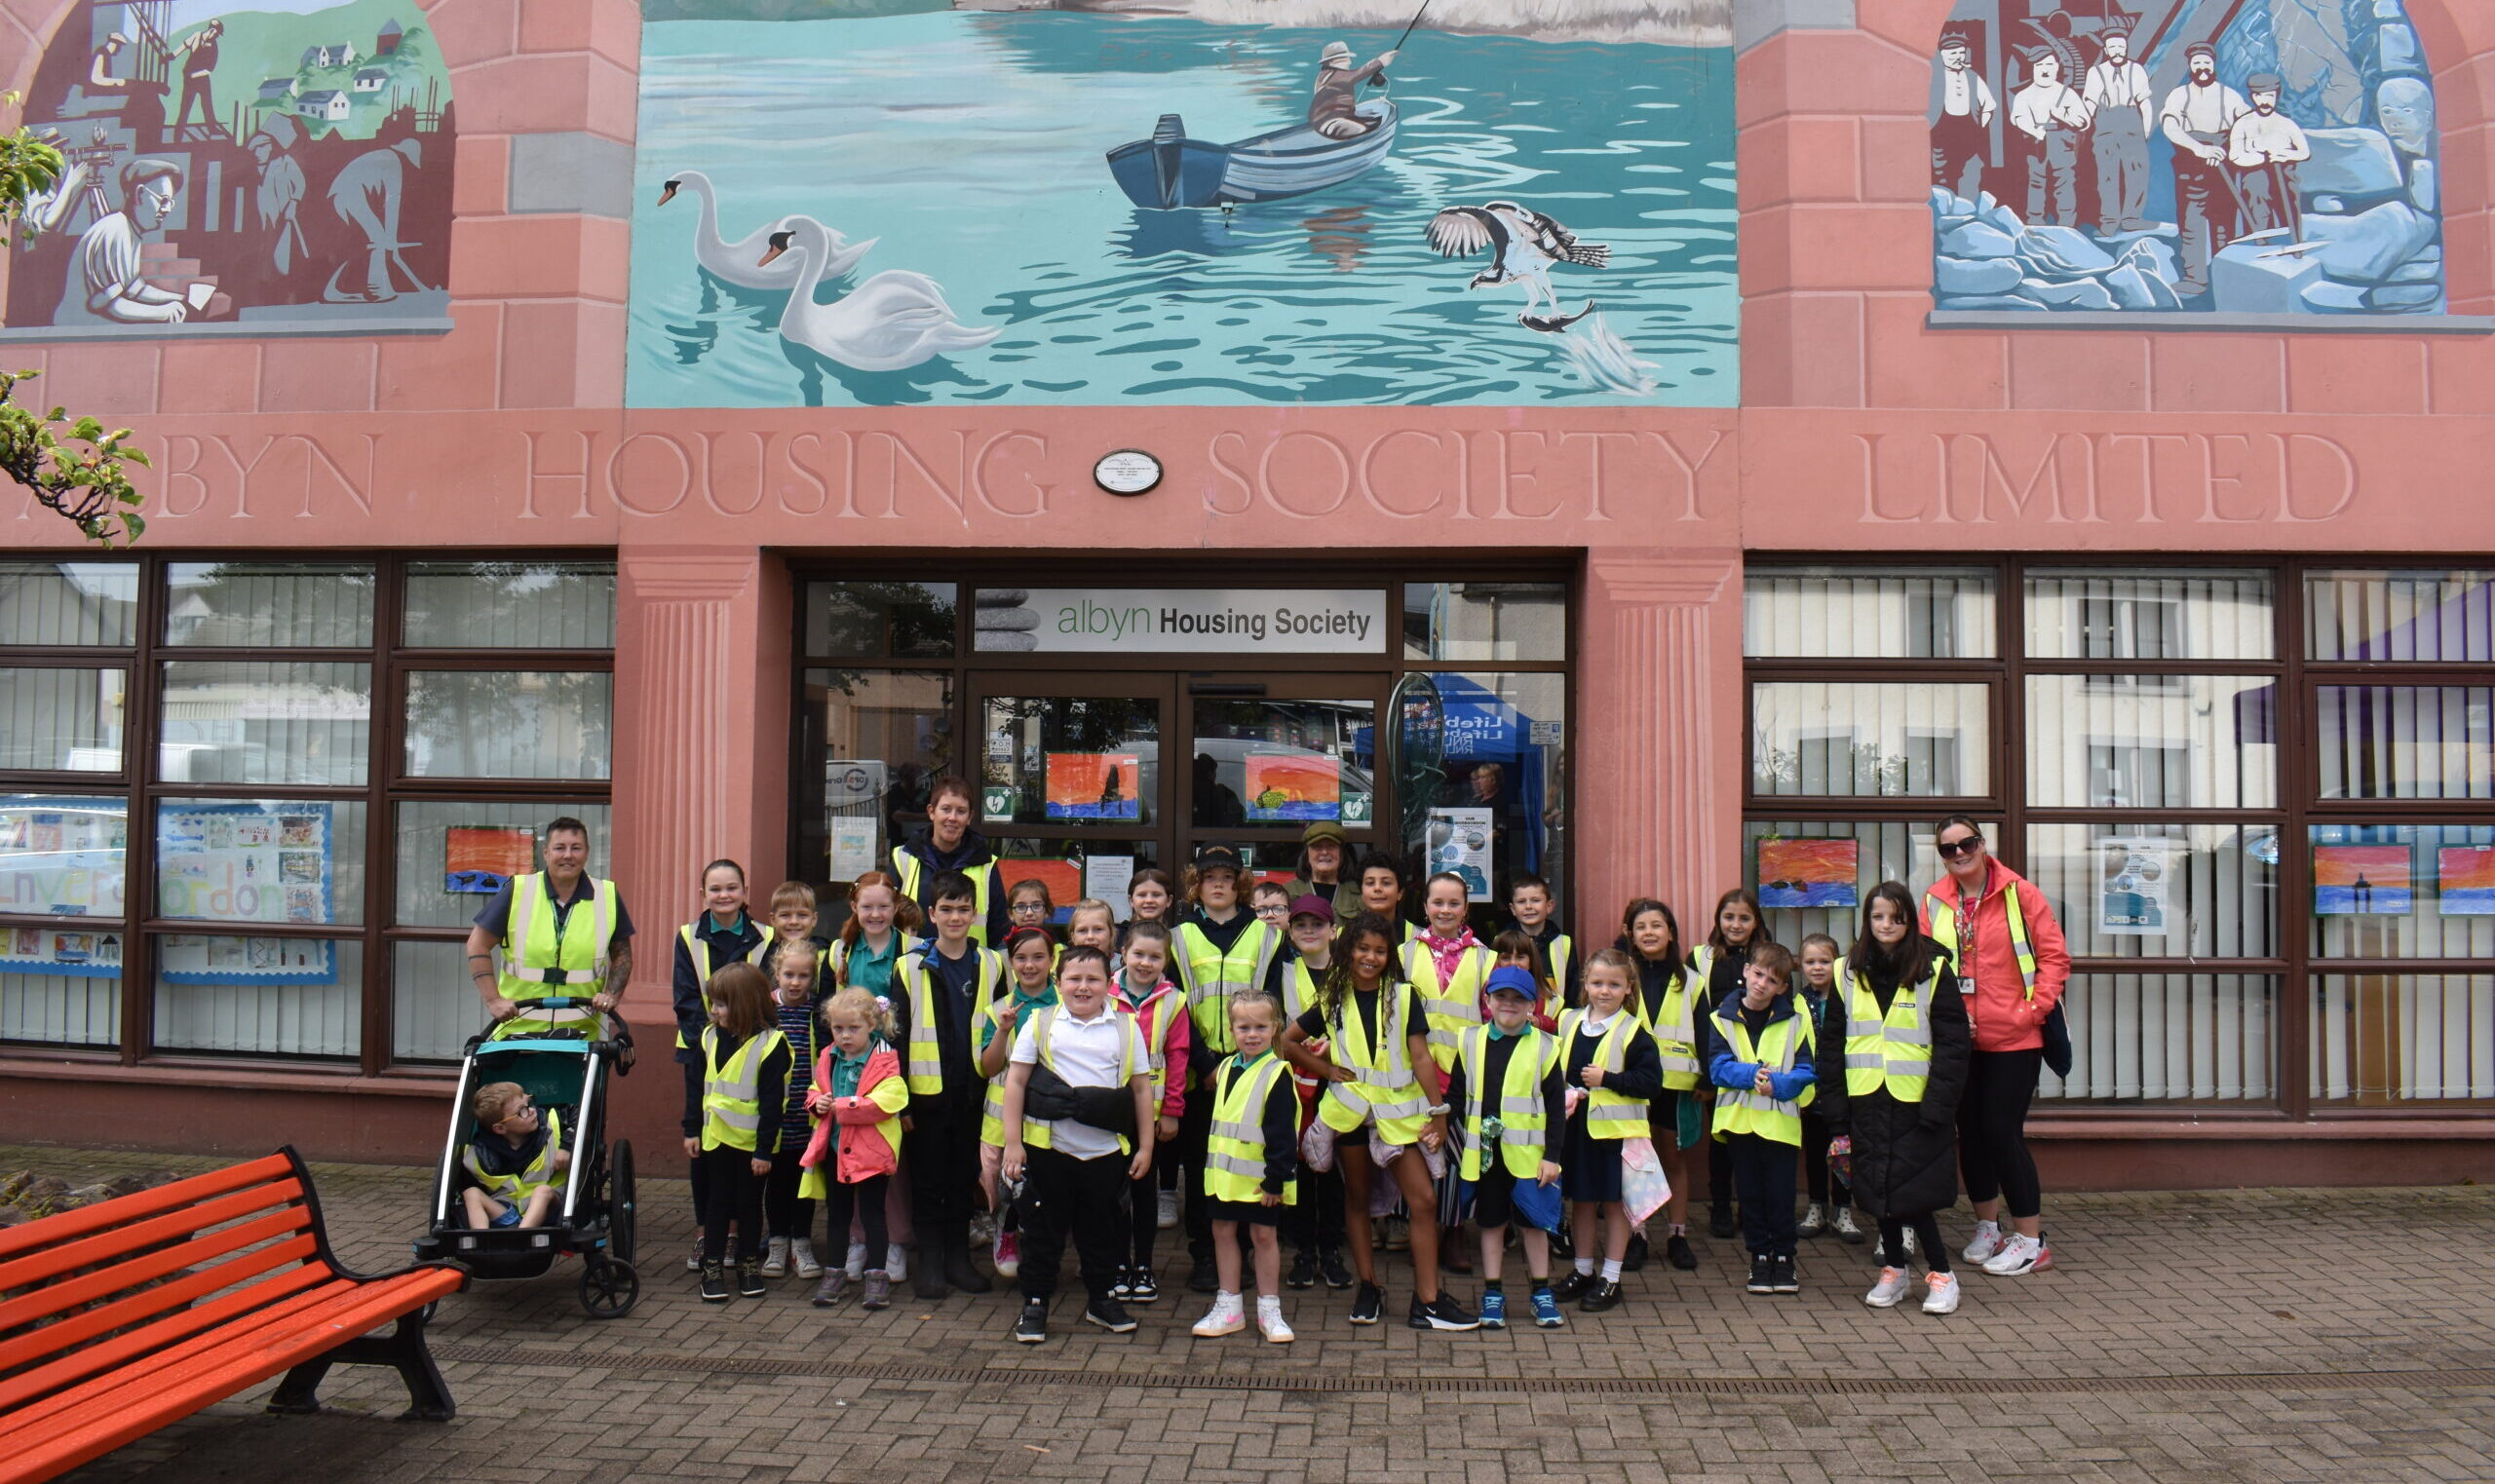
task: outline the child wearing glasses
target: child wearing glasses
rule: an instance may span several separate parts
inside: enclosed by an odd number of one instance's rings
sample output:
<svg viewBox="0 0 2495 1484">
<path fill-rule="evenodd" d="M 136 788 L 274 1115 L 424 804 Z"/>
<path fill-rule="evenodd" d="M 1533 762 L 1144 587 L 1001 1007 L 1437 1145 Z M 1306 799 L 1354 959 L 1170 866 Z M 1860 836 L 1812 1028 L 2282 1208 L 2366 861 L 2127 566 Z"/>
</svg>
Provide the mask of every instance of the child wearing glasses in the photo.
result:
<svg viewBox="0 0 2495 1484">
<path fill-rule="evenodd" d="M 563 1147 L 559 1116 L 550 1112 L 541 1116 L 526 1091 L 518 1084 L 503 1082 L 485 1084 L 473 1095 L 471 1109 L 480 1131 L 462 1153 L 462 1163 L 474 1182 L 461 1192 L 471 1229 L 541 1227 L 553 1207 L 571 1156 Z"/>
</svg>

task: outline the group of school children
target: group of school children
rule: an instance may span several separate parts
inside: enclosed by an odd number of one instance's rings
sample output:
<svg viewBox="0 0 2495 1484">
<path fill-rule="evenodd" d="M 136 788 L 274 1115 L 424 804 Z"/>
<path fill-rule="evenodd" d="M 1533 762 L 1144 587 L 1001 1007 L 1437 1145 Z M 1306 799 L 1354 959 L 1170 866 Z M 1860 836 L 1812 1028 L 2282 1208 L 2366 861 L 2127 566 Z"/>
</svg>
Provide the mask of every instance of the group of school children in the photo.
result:
<svg viewBox="0 0 2495 1484">
<path fill-rule="evenodd" d="M 1536 1326 L 1615 1309 L 1649 1251 L 1642 1216 L 1662 1214 L 1664 1261 L 1698 1268 L 1686 1226 L 1691 1150 L 1705 1148 L 1715 1237 L 1743 1237 L 1751 1294 L 1798 1293 L 1797 1238 L 1823 1232 L 1860 1241 L 1854 1201 L 1877 1218 L 1882 1273 L 1865 1302 L 1890 1308 L 1908 1296 L 1917 1244 L 1927 1262 L 1926 1313 L 1953 1312 L 1959 1293 L 1932 1215 L 1956 1199 L 1948 1131 L 1966 1070 L 1969 1026 L 1946 952 L 1918 930 L 1913 896 L 1894 882 L 1873 891 L 1852 947 L 1814 934 L 1797 957 L 1773 941 L 1750 893 L 1724 894 L 1703 943 L 1685 949 L 1671 908 L 1649 897 L 1628 903 L 1619 943 L 1580 959 L 1540 878 L 1514 882 L 1511 926 L 1484 944 L 1473 933 L 1464 880 L 1430 877 L 1410 924 L 1403 868 L 1381 854 L 1357 863 L 1338 825 L 1311 825 L 1292 880 L 1252 883 L 1236 850 L 1205 848 L 1179 882 L 1150 867 L 1134 873 L 1126 922 L 1096 899 L 1073 903 L 1059 942 L 1045 884 L 1006 881 L 975 829 L 969 785 L 948 778 L 932 786 L 928 822 L 853 887 L 837 939 L 820 937 L 812 890 L 783 884 L 755 924 L 738 866 L 718 860 L 703 873 L 704 912 L 676 934 L 675 991 L 702 1297 L 763 1297 L 775 1276 L 817 1280 L 813 1304 L 881 1309 L 903 1278 L 926 1300 L 992 1290 L 971 1256 L 976 1238 L 1023 1299 L 1014 1337 L 1043 1342 L 1066 1244 L 1075 1247 L 1088 1323 L 1125 1333 L 1158 1297 L 1156 1233 L 1184 1221 L 1192 1290 L 1211 1296 L 1196 1336 L 1243 1332 L 1251 1274 L 1258 1334 L 1287 1344 L 1285 1289 L 1355 1288 L 1350 1322 L 1376 1325 L 1386 1308 L 1376 1252 L 1408 1251 L 1413 1329 L 1505 1328 L 1510 1230 L 1522 1253 Z M 1440 1279 L 1477 1271 L 1481 1299 L 1468 1308 Z M 1795 1220 L 1796 1162 L 1807 1165 L 1811 1205 Z M 834 1254 L 817 1257 L 817 1204 Z"/>
</svg>

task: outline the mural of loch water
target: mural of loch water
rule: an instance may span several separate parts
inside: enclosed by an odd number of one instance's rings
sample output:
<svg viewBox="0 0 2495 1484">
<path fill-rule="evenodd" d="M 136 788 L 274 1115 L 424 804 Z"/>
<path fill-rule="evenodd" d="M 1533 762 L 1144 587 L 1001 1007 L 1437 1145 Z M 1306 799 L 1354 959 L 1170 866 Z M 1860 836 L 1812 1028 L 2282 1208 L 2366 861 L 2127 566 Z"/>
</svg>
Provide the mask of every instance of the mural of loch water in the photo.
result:
<svg viewBox="0 0 2495 1484">
<path fill-rule="evenodd" d="M 628 401 L 641 407 L 1014 403 L 1734 403 L 1739 379 L 1731 47 L 1415 32 L 1383 69 L 1397 30 L 1278 27 L 1051 11 L 979 12 L 870 0 L 856 9 L 917 12 L 784 20 L 653 19 L 644 27 Z M 1600 0 L 1534 0 L 1543 13 Z"/>
<path fill-rule="evenodd" d="M 81 0 L 54 34 L 28 91 L 25 121 L 58 133 L 68 165 L 60 183 L 26 213 L 36 239 L 12 257 L 5 323 L 12 331 L 71 330 L 83 338 L 446 326 L 453 126 L 447 76 L 420 7 L 408 0 Z"/>
<path fill-rule="evenodd" d="M 2442 314 L 2445 305 L 2434 80 L 2404 0 L 1959 0 L 1936 57 L 1930 103 L 1938 311 L 2136 312 L 2249 317 Z"/>
</svg>

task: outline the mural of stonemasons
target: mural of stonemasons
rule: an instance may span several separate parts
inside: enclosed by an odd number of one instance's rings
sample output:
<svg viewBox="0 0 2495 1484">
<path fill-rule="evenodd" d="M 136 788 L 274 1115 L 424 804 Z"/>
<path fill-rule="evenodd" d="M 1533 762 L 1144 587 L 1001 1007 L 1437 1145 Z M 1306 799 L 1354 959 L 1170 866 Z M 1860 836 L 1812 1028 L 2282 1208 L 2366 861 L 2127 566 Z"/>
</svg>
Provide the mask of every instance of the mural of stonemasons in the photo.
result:
<svg viewBox="0 0 2495 1484">
<path fill-rule="evenodd" d="M 2404 0 L 1959 0 L 1935 57 L 1930 104 L 1937 308 L 1943 311 L 2206 313 L 2226 316 L 2437 314 L 2445 310 L 2435 87 Z"/>
<path fill-rule="evenodd" d="M 68 165 L 61 182 L 26 213 L 34 240 L 12 257 L 5 321 L 8 330 L 73 329 L 82 337 L 164 336 L 446 324 L 453 124 L 447 74 L 419 6 L 400 0 L 81 0 L 54 34 L 28 91 L 25 121 L 58 135 Z"/>
<path fill-rule="evenodd" d="M 627 400 L 641 407 L 1005 403 L 1731 405 L 1738 395 L 1732 5 L 1627 0 L 1160 0 L 1148 7 L 1016 0 L 652 0 L 643 32 Z"/>
</svg>

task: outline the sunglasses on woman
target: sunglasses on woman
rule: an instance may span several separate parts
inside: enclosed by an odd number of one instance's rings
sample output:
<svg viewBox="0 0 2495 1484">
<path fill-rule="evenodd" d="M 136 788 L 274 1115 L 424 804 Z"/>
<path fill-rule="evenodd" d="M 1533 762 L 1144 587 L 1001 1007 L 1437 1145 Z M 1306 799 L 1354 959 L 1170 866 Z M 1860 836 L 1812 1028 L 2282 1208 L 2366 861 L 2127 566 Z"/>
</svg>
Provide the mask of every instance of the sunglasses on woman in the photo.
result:
<svg viewBox="0 0 2495 1484">
<path fill-rule="evenodd" d="M 1979 834 L 1972 834 L 1954 842 L 1942 841 L 1936 843 L 1937 852 L 1942 858 L 1955 858 L 1970 854 L 1981 844 L 1983 837 Z"/>
</svg>

